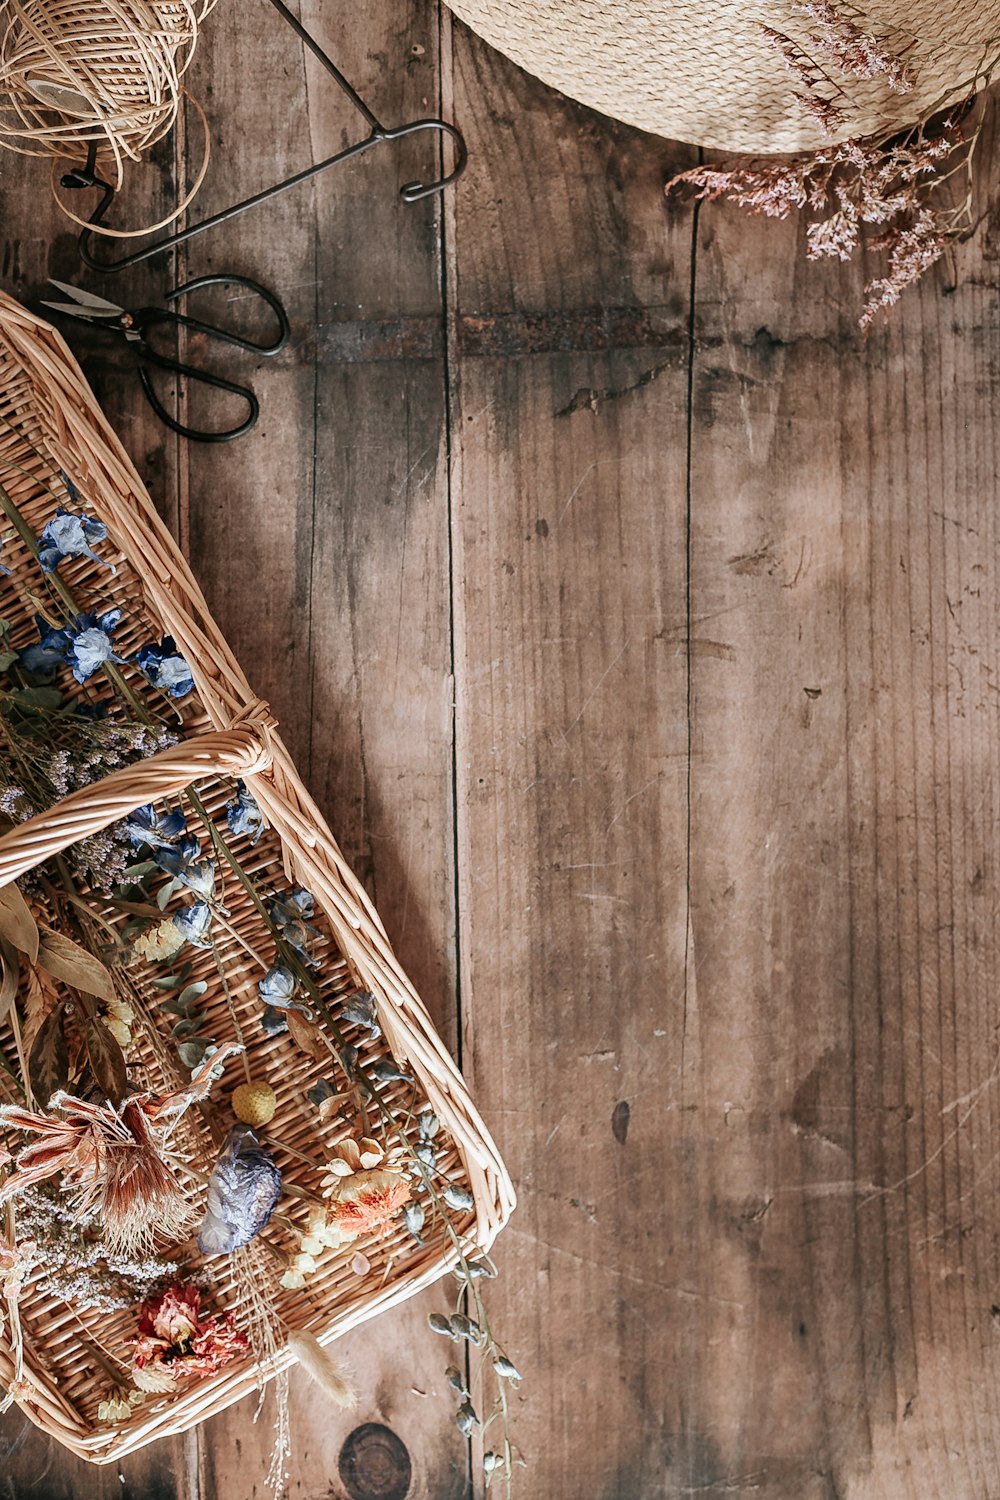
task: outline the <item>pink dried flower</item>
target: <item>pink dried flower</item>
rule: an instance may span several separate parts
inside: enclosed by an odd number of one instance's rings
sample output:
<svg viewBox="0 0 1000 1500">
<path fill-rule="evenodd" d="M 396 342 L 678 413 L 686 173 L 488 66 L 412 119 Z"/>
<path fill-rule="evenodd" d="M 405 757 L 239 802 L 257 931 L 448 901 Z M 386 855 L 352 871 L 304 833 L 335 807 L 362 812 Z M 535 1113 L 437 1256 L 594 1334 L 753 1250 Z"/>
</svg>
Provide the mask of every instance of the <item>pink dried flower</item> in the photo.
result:
<svg viewBox="0 0 1000 1500">
<path fill-rule="evenodd" d="M 171 1391 L 181 1380 L 214 1374 L 223 1366 L 249 1350 L 248 1337 L 237 1327 L 232 1313 L 202 1318 L 200 1311 L 200 1292 L 196 1287 L 173 1284 L 160 1297 L 142 1304 L 133 1356 L 133 1381 L 140 1389 L 155 1392 Z"/>
<path fill-rule="evenodd" d="M 846 117 L 843 110 L 831 101 L 817 94 L 809 94 L 793 93 L 793 97 L 806 112 L 813 116 L 827 133 L 831 134 L 845 123 Z"/>
<path fill-rule="evenodd" d="M 840 14 L 828 0 L 795 0 L 795 8 L 812 22 L 818 29 L 810 35 L 810 42 L 821 54 L 834 62 L 845 74 L 860 79 L 883 78 L 889 88 L 900 94 L 908 93 L 914 85 L 913 77 L 901 59 L 893 54 L 884 43 L 863 30 L 847 17 Z"/>
<path fill-rule="evenodd" d="M 803 207 L 807 200 L 805 182 L 808 166 L 782 162 L 765 162 L 746 168 L 698 167 L 677 175 L 666 184 L 665 190 L 668 194 L 681 183 L 696 189 L 698 198 L 707 202 L 725 197 L 756 214 L 783 219 L 793 210 Z"/>
<path fill-rule="evenodd" d="M 812 223 L 807 226 L 807 259 L 835 256 L 842 261 L 849 261 L 859 242 L 860 228 L 857 218 L 842 211 L 833 214 L 830 218 Z"/>
<path fill-rule="evenodd" d="M 941 229 L 937 217 L 931 210 L 923 209 L 907 224 L 894 226 L 874 244 L 889 254 L 889 266 L 887 276 L 871 280 L 865 287 L 867 301 L 859 323 L 866 335 L 880 311 L 886 316 L 906 288 L 912 284 L 943 255 L 948 237 Z"/>
<path fill-rule="evenodd" d="M 958 212 L 937 212 L 926 203 L 942 163 L 969 147 L 957 113 L 943 120 L 934 137 L 928 137 L 919 129 L 888 142 L 874 138 L 848 140 L 797 161 L 758 161 L 734 168 L 710 164 L 677 175 L 665 185 L 667 194 L 683 185 L 693 188 L 702 201 L 725 198 L 758 215 L 785 218 L 792 210 L 807 206 L 812 216 L 806 227 L 807 258 L 832 257 L 848 262 L 861 242 L 864 228 L 879 230 L 870 247 L 889 256 L 887 275 L 873 279 L 866 288 L 867 302 L 859 325 L 867 332 L 879 310 L 888 310 L 911 283 L 940 258 L 948 238 L 957 232 Z"/>
<path fill-rule="evenodd" d="M 787 68 L 810 90 L 816 87 L 823 77 L 821 71 L 816 65 L 791 38 L 766 25 L 760 23 L 759 29 L 766 42 L 780 57 Z"/>
</svg>

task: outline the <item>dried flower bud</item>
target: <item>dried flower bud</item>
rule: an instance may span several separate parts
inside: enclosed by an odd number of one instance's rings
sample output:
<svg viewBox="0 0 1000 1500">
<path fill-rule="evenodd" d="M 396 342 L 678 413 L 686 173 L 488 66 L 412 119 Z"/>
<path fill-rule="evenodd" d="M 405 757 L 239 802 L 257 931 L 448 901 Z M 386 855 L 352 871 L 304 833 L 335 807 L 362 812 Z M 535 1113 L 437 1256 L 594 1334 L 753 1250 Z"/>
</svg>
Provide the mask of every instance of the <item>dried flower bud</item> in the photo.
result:
<svg viewBox="0 0 1000 1500">
<path fill-rule="evenodd" d="M 422 1205 L 412 1201 L 403 1208 L 403 1216 L 406 1227 L 409 1232 L 418 1243 L 422 1244 L 421 1234 L 425 1221 L 425 1211 Z"/>
<path fill-rule="evenodd" d="M 438 1313 L 431 1313 L 428 1317 L 428 1324 L 431 1330 L 439 1334 L 453 1339 L 457 1336 L 452 1326 L 451 1320 L 445 1315 Z"/>
<path fill-rule="evenodd" d="M 451 1328 L 454 1336 L 479 1344 L 482 1338 L 482 1330 L 477 1322 L 460 1313 L 454 1315 L 451 1320 Z"/>
<path fill-rule="evenodd" d="M 455 1418 L 455 1423 L 462 1436 L 468 1436 L 475 1427 L 479 1426 L 479 1419 L 470 1401 L 466 1399 L 459 1408 Z"/>
<path fill-rule="evenodd" d="M 460 1394 L 464 1396 L 468 1395 L 468 1389 L 465 1377 L 455 1366 L 448 1366 L 445 1372 L 446 1380 L 449 1386 Z"/>
<path fill-rule="evenodd" d="M 494 1360 L 493 1367 L 496 1374 L 500 1377 L 506 1379 L 519 1380 L 522 1378 L 520 1373 L 511 1361 L 505 1356 L 501 1356 Z"/>
<path fill-rule="evenodd" d="M 459 1211 L 474 1208 L 474 1197 L 466 1188 L 454 1183 L 449 1183 L 445 1188 L 442 1195 L 445 1202 L 450 1208 Z"/>
</svg>

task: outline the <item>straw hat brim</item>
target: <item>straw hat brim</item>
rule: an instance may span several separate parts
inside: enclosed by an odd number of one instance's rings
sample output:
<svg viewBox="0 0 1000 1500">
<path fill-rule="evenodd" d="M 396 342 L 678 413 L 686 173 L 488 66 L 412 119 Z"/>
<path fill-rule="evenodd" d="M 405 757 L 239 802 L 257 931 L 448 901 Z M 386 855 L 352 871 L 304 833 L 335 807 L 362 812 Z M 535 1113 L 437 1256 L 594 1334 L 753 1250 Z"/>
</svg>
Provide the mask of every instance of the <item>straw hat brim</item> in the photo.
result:
<svg viewBox="0 0 1000 1500">
<path fill-rule="evenodd" d="M 863 80 L 847 76 L 831 59 L 819 58 L 832 83 L 822 87 L 844 113 L 843 124 L 828 132 L 794 98 L 801 86 L 762 32 L 766 25 L 806 47 L 817 26 L 805 7 L 786 1 L 749 6 L 739 0 L 704 0 L 696 7 L 673 0 L 447 0 L 452 10 L 483 38 L 530 73 L 583 104 L 648 132 L 726 151 L 761 153 L 812 151 L 834 140 L 888 133 L 907 126 L 969 93 L 982 69 L 1000 49 L 1000 0 L 962 5 L 923 0 L 873 0 L 864 9 L 836 7 L 902 58 L 915 83 L 907 93 L 895 93 L 882 78 Z"/>
</svg>

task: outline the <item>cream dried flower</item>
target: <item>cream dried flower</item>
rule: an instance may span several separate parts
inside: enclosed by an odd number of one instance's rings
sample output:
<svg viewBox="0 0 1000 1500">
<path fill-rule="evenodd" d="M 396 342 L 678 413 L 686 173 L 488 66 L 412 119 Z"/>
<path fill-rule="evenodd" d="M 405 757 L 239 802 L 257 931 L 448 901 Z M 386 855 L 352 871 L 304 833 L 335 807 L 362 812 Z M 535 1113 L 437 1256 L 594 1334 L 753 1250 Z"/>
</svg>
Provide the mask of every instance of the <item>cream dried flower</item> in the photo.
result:
<svg viewBox="0 0 1000 1500">
<path fill-rule="evenodd" d="M 139 935 L 133 943 L 133 952 L 138 956 L 150 962 L 154 962 L 171 957 L 180 950 L 185 940 L 172 918 L 168 918 Z"/>
</svg>

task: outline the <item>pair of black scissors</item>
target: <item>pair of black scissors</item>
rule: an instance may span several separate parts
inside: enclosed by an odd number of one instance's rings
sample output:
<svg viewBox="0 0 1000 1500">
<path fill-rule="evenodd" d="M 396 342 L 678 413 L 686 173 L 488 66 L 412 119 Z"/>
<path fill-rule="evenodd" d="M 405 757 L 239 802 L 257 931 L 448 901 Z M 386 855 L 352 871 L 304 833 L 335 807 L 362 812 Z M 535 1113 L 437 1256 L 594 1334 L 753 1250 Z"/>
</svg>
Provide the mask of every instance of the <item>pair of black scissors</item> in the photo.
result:
<svg viewBox="0 0 1000 1500">
<path fill-rule="evenodd" d="M 138 378 L 154 412 L 171 430 L 187 438 L 204 442 L 225 442 L 240 437 L 257 426 L 260 405 L 253 390 L 197 367 L 180 362 L 155 351 L 147 341 L 147 332 L 159 325 L 180 326 L 258 355 L 272 356 L 285 347 L 291 333 L 285 308 L 275 295 L 251 279 L 236 275 L 213 274 L 194 279 L 170 292 L 165 298 L 166 306 L 127 310 L 99 296 L 53 279 L 50 284 L 74 300 L 69 303 L 43 302 L 42 306 L 121 333 L 138 352 Z M 279 323 L 279 337 L 270 344 L 255 343 L 235 333 L 172 310 L 169 305 L 185 295 L 213 285 L 240 286 L 258 297 L 273 311 Z M 248 405 L 248 414 L 238 426 L 221 431 L 199 431 L 181 424 L 166 409 L 154 391 L 148 366 L 152 366 L 240 396 Z"/>
</svg>

